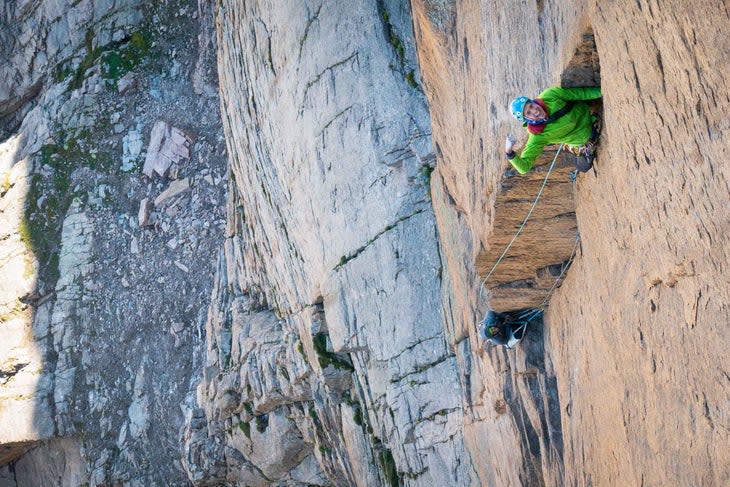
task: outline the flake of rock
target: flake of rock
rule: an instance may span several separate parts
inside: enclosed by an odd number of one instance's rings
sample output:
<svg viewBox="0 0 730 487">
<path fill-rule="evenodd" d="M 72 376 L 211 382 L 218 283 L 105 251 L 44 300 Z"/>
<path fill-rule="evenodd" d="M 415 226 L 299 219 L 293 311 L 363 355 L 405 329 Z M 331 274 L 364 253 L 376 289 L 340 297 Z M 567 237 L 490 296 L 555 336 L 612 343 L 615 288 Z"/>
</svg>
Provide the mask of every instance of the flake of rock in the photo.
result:
<svg viewBox="0 0 730 487">
<path fill-rule="evenodd" d="M 175 250 L 178 246 L 178 242 L 176 238 L 171 238 L 166 244 L 170 249 Z"/>
<path fill-rule="evenodd" d="M 189 272 L 189 268 L 180 262 L 176 260 L 177 261 L 174 261 L 175 266 L 182 270 L 183 272 L 187 273 Z"/>
<path fill-rule="evenodd" d="M 189 178 L 183 178 L 183 179 L 172 181 L 166 190 L 161 193 L 154 201 L 154 205 L 158 206 L 166 200 L 183 192 L 190 188 L 190 182 Z"/>
<path fill-rule="evenodd" d="M 143 171 L 148 177 L 152 177 L 154 172 L 164 177 L 171 165 L 180 162 L 181 160 L 189 158 L 190 154 L 189 148 L 192 141 L 184 132 L 162 121 L 157 121 L 152 129 L 151 136 Z"/>
<path fill-rule="evenodd" d="M 136 237 L 133 237 L 130 246 L 130 252 L 133 254 L 138 254 L 139 252 L 139 246 L 138 241 Z"/>
<path fill-rule="evenodd" d="M 122 286 L 126 288 L 130 287 L 130 284 L 128 280 L 124 277 L 121 280 Z"/>
<path fill-rule="evenodd" d="M 132 73 L 127 73 L 126 75 L 119 79 L 118 84 L 117 82 L 118 93 L 122 94 L 131 88 L 134 88 L 136 85 L 136 81 Z"/>
<path fill-rule="evenodd" d="M 206 175 L 203 179 L 211 185 L 211 186 L 214 185 L 214 181 L 212 177 L 210 175 Z"/>
<path fill-rule="evenodd" d="M 154 203 L 148 198 L 143 198 L 140 203 L 138 214 L 138 223 L 140 227 L 144 227 L 152 225 L 151 218 L 150 219 L 151 212 L 154 207 Z"/>
</svg>

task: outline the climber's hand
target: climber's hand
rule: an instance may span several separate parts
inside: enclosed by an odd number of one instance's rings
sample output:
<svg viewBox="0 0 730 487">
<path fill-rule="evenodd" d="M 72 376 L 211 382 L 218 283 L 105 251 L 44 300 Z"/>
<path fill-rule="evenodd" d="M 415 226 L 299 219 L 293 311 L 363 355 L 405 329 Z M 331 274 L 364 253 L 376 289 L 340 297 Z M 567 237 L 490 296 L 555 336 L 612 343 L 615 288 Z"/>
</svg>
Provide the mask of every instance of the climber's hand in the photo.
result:
<svg viewBox="0 0 730 487">
<path fill-rule="evenodd" d="M 507 135 L 505 143 L 505 152 L 506 154 L 510 154 L 513 152 L 513 148 L 516 142 L 515 136 L 511 133 Z"/>
</svg>

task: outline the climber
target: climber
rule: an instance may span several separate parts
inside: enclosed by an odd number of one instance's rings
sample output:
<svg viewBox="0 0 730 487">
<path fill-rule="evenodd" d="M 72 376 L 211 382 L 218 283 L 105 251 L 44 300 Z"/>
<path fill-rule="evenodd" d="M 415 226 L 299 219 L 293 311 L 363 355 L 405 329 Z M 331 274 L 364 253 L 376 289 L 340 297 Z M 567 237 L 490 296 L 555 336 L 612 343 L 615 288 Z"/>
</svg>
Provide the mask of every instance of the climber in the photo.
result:
<svg viewBox="0 0 730 487">
<path fill-rule="evenodd" d="M 545 90 L 534 100 L 523 96 L 513 99 L 510 108 L 512 115 L 525 126 L 529 134 L 527 142 L 519 156 L 513 150 L 516 140 L 511 133 L 507 137 L 505 148 L 506 155 L 515 169 L 522 175 L 532 168 L 537 157 L 542 153 L 545 146 L 551 144 L 566 144 L 576 155 L 576 169 L 581 172 L 587 172 L 592 166 L 597 135 L 596 123 L 597 117 L 590 112 L 589 107 L 585 101 L 601 98 L 601 92 L 599 87 L 583 88 L 568 88 L 552 87 Z"/>
<path fill-rule="evenodd" d="M 525 320 L 522 314 L 516 315 L 509 313 L 498 313 L 490 309 L 485 317 L 479 324 L 479 335 L 484 341 L 493 345 L 499 345 L 511 348 L 519 342 L 523 336 L 526 325 L 529 320 Z"/>
</svg>

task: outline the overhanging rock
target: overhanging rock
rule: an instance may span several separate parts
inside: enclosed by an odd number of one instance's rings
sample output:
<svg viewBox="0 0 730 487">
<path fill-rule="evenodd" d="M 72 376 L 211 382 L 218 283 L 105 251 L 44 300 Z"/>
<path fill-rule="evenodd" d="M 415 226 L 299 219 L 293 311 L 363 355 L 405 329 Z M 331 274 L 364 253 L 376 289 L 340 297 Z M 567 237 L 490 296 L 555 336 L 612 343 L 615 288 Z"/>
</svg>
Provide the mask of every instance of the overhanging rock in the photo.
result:
<svg viewBox="0 0 730 487">
<path fill-rule="evenodd" d="M 576 248 L 578 235 L 575 211 L 573 182 L 569 174 L 575 167 L 573 154 L 563 151 L 559 154 L 545 186 L 533 211 L 523 229 L 506 252 L 505 251 L 521 227 L 538 195 L 546 175 L 559 147 L 555 146 L 550 150 L 546 150 L 529 173 L 521 175 L 510 169 L 503 174 L 496 198 L 493 225 L 485 247 L 477 256 L 476 267 L 483 285 L 490 295 L 489 302 L 492 309 L 499 312 L 538 307 L 544 304 L 547 297 Z"/>
</svg>

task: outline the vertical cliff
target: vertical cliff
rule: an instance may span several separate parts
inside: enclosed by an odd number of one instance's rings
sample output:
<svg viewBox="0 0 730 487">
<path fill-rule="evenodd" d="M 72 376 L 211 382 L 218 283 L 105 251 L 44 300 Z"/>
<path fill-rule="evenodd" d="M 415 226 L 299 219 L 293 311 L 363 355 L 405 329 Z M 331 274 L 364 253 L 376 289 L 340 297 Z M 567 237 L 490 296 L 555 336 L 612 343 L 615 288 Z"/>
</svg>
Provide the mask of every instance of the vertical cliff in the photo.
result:
<svg viewBox="0 0 730 487">
<path fill-rule="evenodd" d="M 727 360 L 719 347 L 726 339 L 728 285 L 722 274 L 727 263 L 727 171 L 721 161 L 727 152 L 727 127 L 718 117 L 728 105 L 726 70 L 718 69 L 729 44 L 720 33 L 729 16 L 725 7 L 711 2 L 615 2 L 609 6 L 587 2 L 537 2 L 516 6 L 490 2 L 413 2 L 419 58 L 431 112 L 438 166 L 432 176 L 435 209 L 447 273 L 455 292 L 447 302 L 458 338 L 471 345 L 472 356 L 457 354 L 461 364 L 470 364 L 474 423 L 465 431 L 482 484 L 611 485 L 724 484 L 728 475 L 722 399 L 727 393 Z M 506 162 L 500 152 L 504 135 L 516 128 L 505 107 L 512 97 L 523 94 L 534 96 L 548 85 L 574 82 L 581 63 L 588 65 L 599 57 L 605 126 L 594 171 L 577 178 L 574 200 L 580 246 L 567 278 L 551 299 L 543 329 L 531 330 L 545 339 L 512 352 L 479 351 L 473 323 L 487 303 L 480 301 L 477 274 L 496 259 L 482 261 L 513 234 L 498 222 L 520 221 L 533 195 L 516 202 L 512 218 L 502 216 L 511 187 L 503 186 Z M 508 262 L 502 271 L 505 283 L 520 277 L 513 295 L 509 285 L 492 291 L 497 305 L 509 308 L 532 299 L 527 291 L 547 285 L 537 276 L 529 287 L 523 285 L 542 254 L 555 250 L 555 264 L 564 258 L 566 246 L 549 244 L 556 226 L 540 220 L 523 238 L 519 262 Z M 586 33 L 594 32 L 598 52 L 589 55 L 583 48 Z M 461 245 L 448 238 L 459 234 Z"/>
<path fill-rule="evenodd" d="M 457 364 L 444 339 L 440 302 L 441 266 L 429 190 L 429 177 L 433 163 L 429 118 L 416 63 L 408 2 L 367 2 L 352 6 L 336 2 L 222 2 L 218 14 L 219 67 L 223 115 L 231 162 L 228 232 L 220 267 L 214 314 L 209 317 L 207 366 L 191 416 L 189 468 L 198 483 L 228 480 L 260 485 L 286 481 L 348 485 L 395 485 L 402 482 L 438 485 L 470 483 L 470 462 L 463 444 L 463 414 Z M 290 445 L 287 455 L 275 445 Z M 271 451 L 280 451 L 284 457 L 271 458 Z M 214 461 L 205 452 L 217 451 Z"/>
<path fill-rule="evenodd" d="M 491 0 L 199 1 L 68 0 L 14 2 L 0 11 L 0 51 L 7 60 L 0 73 L 0 485 L 368 485 L 648 485 L 726 485 L 729 480 L 727 402 L 730 368 L 725 351 L 730 295 L 727 273 L 730 226 L 728 155 L 728 12 L 721 2 L 560 0 L 508 4 Z M 555 152 L 546 153 L 530 175 L 516 175 L 501 152 L 507 132 L 523 133 L 505 108 L 514 95 L 535 95 L 548 85 L 598 85 L 603 90 L 601 146 L 593 170 L 570 180 L 571 155 L 561 153 L 543 191 L 541 184 Z M 533 324 L 517 349 L 485 348 L 475 328 L 487 308 L 510 309 L 544 307 L 544 322 Z M 541 199 L 509 254 L 494 267 L 540 191 Z"/>
<path fill-rule="evenodd" d="M 551 341 L 565 413 L 566 462 L 572 466 L 567 480 L 582 486 L 589 483 L 723 485 L 729 480 L 727 403 L 730 363 L 723 345 L 728 339 L 730 285 L 727 276 L 730 220 L 729 175 L 726 161 L 730 139 L 726 116 L 730 75 L 724 67 L 730 43 L 723 33 L 730 19 L 727 6 L 713 2 L 655 4 L 651 2 L 622 3 L 598 6 L 592 16 L 600 53 L 605 101 L 605 136 L 596 177 L 586 178 L 577 195 L 577 218 L 583 241 L 583 256 L 555 301 L 551 322 Z"/>
</svg>

